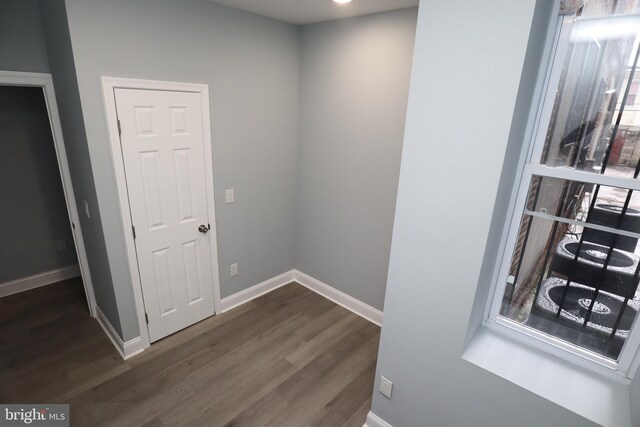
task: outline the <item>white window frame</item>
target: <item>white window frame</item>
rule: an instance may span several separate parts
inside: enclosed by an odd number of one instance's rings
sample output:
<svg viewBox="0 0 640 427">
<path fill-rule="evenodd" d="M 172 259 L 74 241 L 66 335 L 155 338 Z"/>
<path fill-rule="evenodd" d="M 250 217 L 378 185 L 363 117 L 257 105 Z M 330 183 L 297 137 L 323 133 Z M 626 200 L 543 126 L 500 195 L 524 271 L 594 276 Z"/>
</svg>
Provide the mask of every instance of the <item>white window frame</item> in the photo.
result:
<svg viewBox="0 0 640 427">
<path fill-rule="evenodd" d="M 545 49 L 543 63 L 539 72 L 537 88 L 517 172 L 517 183 L 514 187 L 501 243 L 485 313 L 484 325 L 488 328 L 530 346 L 624 384 L 629 384 L 640 364 L 640 326 L 637 317 L 617 361 L 612 360 L 580 347 L 572 344 L 506 318 L 500 317 L 499 313 L 506 287 L 511 263 L 523 214 L 532 212 L 526 211 L 526 202 L 532 177 L 536 175 L 624 188 L 640 192 L 640 179 L 635 180 L 585 172 L 568 168 L 548 167 L 540 163 L 541 156 L 555 101 L 555 97 L 569 45 L 572 28 L 577 15 L 561 15 L 550 30 L 550 37 Z M 612 230 L 617 233 L 640 238 L 640 233 L 627 232 L 622 230 Z M 590 224 L 590 228 L 597 228 L 612 232 L 609 228 Z M 537 216 L 546 216 L 540 213 L 533 213 Z"/>
</svg>

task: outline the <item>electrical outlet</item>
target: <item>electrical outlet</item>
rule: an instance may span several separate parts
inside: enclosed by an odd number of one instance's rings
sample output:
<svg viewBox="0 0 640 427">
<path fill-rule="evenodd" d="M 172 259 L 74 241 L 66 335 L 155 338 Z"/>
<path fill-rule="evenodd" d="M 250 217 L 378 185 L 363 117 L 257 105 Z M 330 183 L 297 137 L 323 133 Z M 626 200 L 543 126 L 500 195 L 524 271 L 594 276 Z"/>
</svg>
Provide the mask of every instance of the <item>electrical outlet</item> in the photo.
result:
<svg viewBox="0 0 640 427">
<path fill-rule="evenodd" d="M 229 269 L 231 277 L 239 275 L 238 274 L 238 264 L 236 263 L 232 264 L 231 264 Z"/>
<path fill-rule="evenodd" d="M 56 241 L 56 246 L 58 251 L 64 251 L 67 249 L 67 245 L 65 240 L 63 239 L 61 239 Z"/>
<path fill-rule="evenodd" d="M 232 203 L 236 202 L 235 201 L 234 189 L 227 189 L 225 193 L 225 201 L 227 204 Z"/>
<path fill-rule="evenodd" d="M 84 201 L 83 200 L 84 206 L 84 210 L 86 215 L 89 220 L 90 218 L 90 214 L 88 202 Z"/>
<path fill-rule="evenodd" d="M 379 391 L 388 398 L 390 399 L 391 397 L 393 383 L 390 380 L 383 376 L 381 376 L 380 382 Z"/>
</svg>

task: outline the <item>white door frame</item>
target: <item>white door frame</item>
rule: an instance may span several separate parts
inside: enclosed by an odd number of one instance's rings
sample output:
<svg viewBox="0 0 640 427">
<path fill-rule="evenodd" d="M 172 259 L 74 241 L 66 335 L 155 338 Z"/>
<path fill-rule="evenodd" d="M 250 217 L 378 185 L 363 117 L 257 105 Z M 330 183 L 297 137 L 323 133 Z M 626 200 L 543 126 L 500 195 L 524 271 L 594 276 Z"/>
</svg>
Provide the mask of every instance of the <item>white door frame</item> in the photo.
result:
<svg viewBox="0 0 640 427">
<path fill-rule="evenodd" d="M 72 228 L 73 237 L 89 310 L 91 317 L 96 317 L 96 303 L 86 251 L 72 182 L 66 152 L 53 83 L 52 74 L 23 72 L 0 71 L 0 85 L 5 86 L 39 87 L 43 90 L 56 155 L 67 209 Z"/>
<path fill-rule="evenodd" d="M 219 274 L 214 195 L 211 132 L 208 85 L 199 84 L 159 81 L 125 78 L 108 77 L 102 76 L 102 85 L 113 163 L 116 175 L 117 187 L 120 204 L 120 214 L 125 237 L 127 257 L 132 280 L 140 332 L 144 349 L 150 346 L 149 332 L 145 318 L 144 302 L 137 258 L 132 230 L 132 220 L 125 175 L 124 160 L 121 148 L 117 119 L 117 112 L 115 94 L 115 89 L 129 89 L 188 92 L 201 94 L 201 104 L 204 144 L 205 173 L 207 194 L 207 205 L 212 227 L 208 234 L 211 245 L 211 261 L 213 282 L 214 310 L 216 314 L 221 313 Z"/>
</svg>

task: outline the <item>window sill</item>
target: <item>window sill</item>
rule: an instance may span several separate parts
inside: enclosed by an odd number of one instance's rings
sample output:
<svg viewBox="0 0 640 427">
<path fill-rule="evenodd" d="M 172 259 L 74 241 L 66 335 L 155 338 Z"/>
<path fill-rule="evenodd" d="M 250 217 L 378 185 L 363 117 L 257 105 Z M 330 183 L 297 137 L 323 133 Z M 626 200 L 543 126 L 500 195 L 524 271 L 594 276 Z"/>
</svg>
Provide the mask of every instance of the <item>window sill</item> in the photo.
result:
<svg viewBox="0 0 640 427">
<path fill-rule="evenodd" d="M 635 426 L 639 420 L 632 420 L 632 412 L 629 386 L 573 365 L 563 360 L 517 342 L 482 326 L 472 338 L 462 354 L 463 359 L 565 408 L 587 419 L 604 426 Z"/>
</svg>

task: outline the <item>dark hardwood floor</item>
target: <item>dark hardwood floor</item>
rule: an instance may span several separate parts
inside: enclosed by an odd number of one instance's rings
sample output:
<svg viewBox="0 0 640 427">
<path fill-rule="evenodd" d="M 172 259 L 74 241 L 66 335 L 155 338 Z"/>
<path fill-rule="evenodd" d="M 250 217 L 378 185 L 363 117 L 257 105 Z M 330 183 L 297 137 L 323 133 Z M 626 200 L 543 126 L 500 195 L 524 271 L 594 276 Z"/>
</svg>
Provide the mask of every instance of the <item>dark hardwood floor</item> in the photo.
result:
<svg viewBox="0 0 640 427">
<path fill-rule="evenodd" d="M 294 282 L 224 314 L 215 316 L 155 343 L 141 354 L 123 362 L 96 321 L 88 316 L 80 279 L 67 281 L 0 299 L 0 403 L 69 403 L 71 407 L 71 424 L 77 426 L 332 426 L 362 426 L 370 408 L 379 336 L 379 328 Z"/>
</svg>

